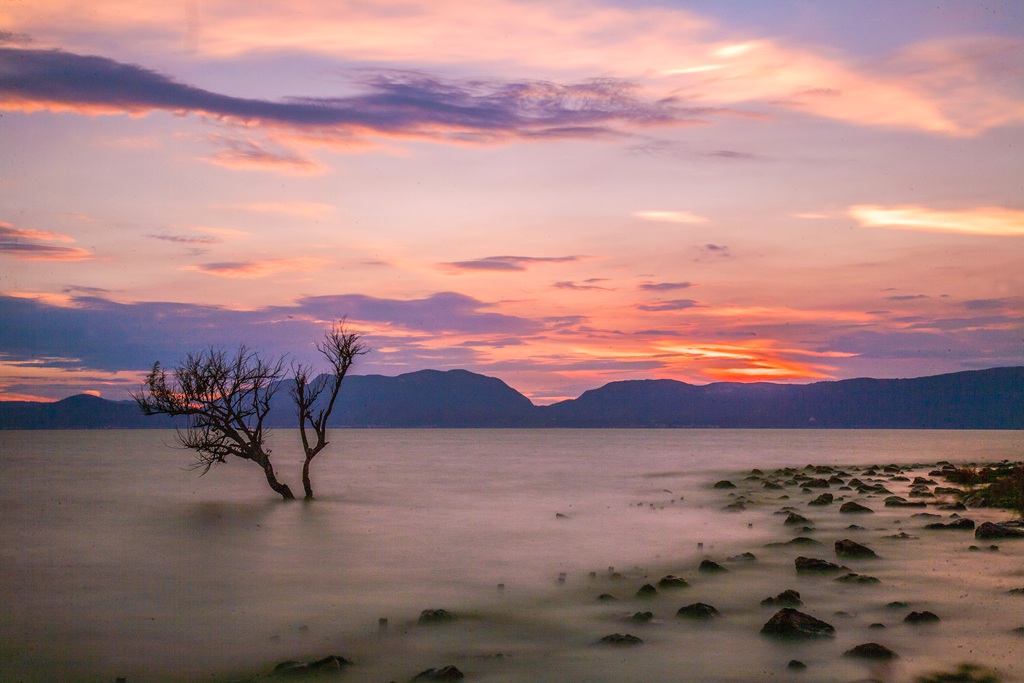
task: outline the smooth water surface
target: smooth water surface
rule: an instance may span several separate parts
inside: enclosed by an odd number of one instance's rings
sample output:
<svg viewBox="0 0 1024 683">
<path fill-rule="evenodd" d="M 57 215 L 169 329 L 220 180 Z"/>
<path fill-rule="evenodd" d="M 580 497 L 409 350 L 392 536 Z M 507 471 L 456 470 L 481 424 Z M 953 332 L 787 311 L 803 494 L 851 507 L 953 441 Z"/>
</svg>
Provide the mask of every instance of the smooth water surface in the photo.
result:
<svg viewBox="0 0 1024 683">
<path fill-rule="evenodd" d="M 146 681 L 207 680 L 266 672 L 275 661 L 338 653 L 365 663 L 346 674 L 347 680 L 404 680 L 446 657 L 460 657 L 461 668 L 478 666 L 477 680 L 538 680 L 538 672 L 588 670 L 582 680 L 616 680 L 621 655 L 586 648 L 595 632 L 621 630 L 593 611 L 589 572 L 605 576 L 610 566 L 637 578 L 650 569 L 692 564 L 714 550 L 758 548 L 779 535 L 764 515 L 740 520 L 720 511 L 723 493 L 709 489 L 714 480 L 757 467 L 1021 459 L 1024 439 L 1018 432 L 706 430 L 335 430 L 332 445 L 313 463 L 316 502 L 283 503 L 269 490 L 258 467 L 236 459 L 198 478 L 188 452 L 174 449 L 173 431 L 80 431 L 0 432 L 0 553 L 3 611 L 0 621 L 0 680 Z M 421 609 L 439 607 L 478 616 L 473 628 L 425 638 L 413 625 Z M 272 436 L 279 478 L 300 492 L 298 433 L 282 430 Z M 646 657 L 646 680 L 665 680 L 670 667 Z M 697 651 L 731 632 L 711 630 L 690 637 Z M 769 650 L 758 653 L 741 672 L 760 671 Z M 388 633 L 377 632 L 381 617 L 389 619 Z M 499 667 L 485 657 L 509 655 Z M 744 628 L 764 619 L 754 611 Z M 740 599 L 726 590 L 720 600 Z"/>
</svg>

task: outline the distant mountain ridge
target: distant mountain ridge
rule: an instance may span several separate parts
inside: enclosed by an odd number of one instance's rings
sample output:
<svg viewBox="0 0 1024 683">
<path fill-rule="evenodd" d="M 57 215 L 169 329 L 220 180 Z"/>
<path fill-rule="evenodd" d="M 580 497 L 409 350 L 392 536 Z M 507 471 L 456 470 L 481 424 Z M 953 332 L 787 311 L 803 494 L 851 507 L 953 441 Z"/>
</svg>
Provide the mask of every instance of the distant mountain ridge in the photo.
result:
<svg viewBox="0 0 1024 683">
<path fill-rule="evenodd" d="M 501 380 L 463 370 L 425 370 L 392 377 L 377 375 L 350 375 L 344 382 L 330 425 L 337 427 L 555 427 L 618 428 L 641 427 L 958 429 L 1024 429 L 1024 367 L 1007 367 L 907 379 L 852 379 L 800 385 L 764 383 L 719 383 L 695 385 L 673 380 L 636 380 L 613 382 L 575 398 L 548 406 L 536 406 Z M 144 417 L 132 401 L 112 401 L 80 394 L 54 403 L 0 402 L 0 429 L 99 429 L 170 428 L 176 423 L 165 416 Z M 280 429 L 297 426 L 288 389 L 291 382 L 284 382 L 277 394 L 267 423 Z"/>
</svg>

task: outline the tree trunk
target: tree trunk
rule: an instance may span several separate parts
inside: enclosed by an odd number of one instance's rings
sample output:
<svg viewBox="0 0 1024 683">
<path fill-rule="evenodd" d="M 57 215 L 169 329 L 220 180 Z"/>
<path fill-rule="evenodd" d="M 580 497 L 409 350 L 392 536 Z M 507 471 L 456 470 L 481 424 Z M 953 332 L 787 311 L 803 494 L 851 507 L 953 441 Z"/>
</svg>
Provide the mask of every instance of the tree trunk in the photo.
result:
<svg viewBox="0 0 1024 683">
<path fill-rule="evenodd" d="M 268 482 L 269 486 L 285 500 L 294 500 L 295 498 L 289 486 L 278 481 L 275 474 L 272 464 L 267 460 L 262 466 Z"/>
<path fill-rule="evenodd" d="M 307 456 L 304 462 L 302 473 L 302 480 L 305 493 L 305 500 L 314 500 L 314 498 L 309 474 L 310 464 L 313 456 Z"/>
</svg>

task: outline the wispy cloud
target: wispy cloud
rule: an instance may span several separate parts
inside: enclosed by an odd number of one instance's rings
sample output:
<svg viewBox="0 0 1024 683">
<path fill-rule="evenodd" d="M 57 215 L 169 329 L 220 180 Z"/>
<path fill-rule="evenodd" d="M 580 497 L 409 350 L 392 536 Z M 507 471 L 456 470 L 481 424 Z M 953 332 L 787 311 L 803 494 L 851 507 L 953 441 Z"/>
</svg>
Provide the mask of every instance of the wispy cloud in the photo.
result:
<svg viewBox="0 0 1024 683">
<path fill-rule="evenodd" d="M 710 219 L 682 210 L 645 210 L 632 213 L 635 217 L 650 221 L 689 224 L 707 223 Z"/>
<path fill-rule="evenodd" d="M 203 159 L 209 162 L 224 167 L 236 169 L 280 172 L 299 175 L 318 175 L 327 172 L 327 167 L 315 161 L 302 156 L 292 151 L 283 149 L 270 149 L 265 145 L 250 138 L 244 139 L 216 136 L 214 141 L 224 149 Z"/>
<path fill-rule="evenodd" d="M 296 257 L 294 258 L 280 258 L 248 261 L 220 262 L 195 265 L 187 268 L 207 274 L 227 278 L 259 278 L 286 272 L 302 272 L 319 270 L 329 262 L 325 259 L 313 257 Z"/>
<path fill-rule="evenodd" d="M 879 205 L 856 205 L 849 208 L 849 214 L 864 227 L 993 236 L 1024 236 L 1024 211 L 999 207 L 980 207 L 956 211 L 938 210 L 918 205 L 883 206 Z"/>
<path fill-rule="evenodd" d="M 687 282 L 646 282 L 639 284 L 638 289 L 645 291 L 669 291 L 681 289 L 686 289 L 694 286 L 693 283 Z"/>
<path fill-rule="evenodd" d="M 59 245 L 75 242 L 73 238 L 56 232 L 17 228 L 10 223 L 0 222 L 0 254 L 9 255 L 22 260 L 51 261 L 80 261 L 93 259 L 92 252 L 79 248 Z"/>
<path fill-rule="evenodd" d="M 580 283 L 572 281 L 560 281 L 553 283 L 552 287 L 557 289 L 581 291 L 588 291 L 592 290 L 603 291 L 612 291 L 612 288 L 606 287 L 596 283 L 608 282 L 609 278 L 591 278 Z"/>
<path fill-rule="evenodd" d="M 579 260 L 583 257 L 577 256 L 544 257 L 513 256 L 492 256 L 479 259 L 444 263 L 442 265 L 448 269 L 476 271 L 525 271 L 529 266 L 537 264 L 573 262 Z"/>
<path fill-rule="evenodd" d="M 636 308 L 643 311 L 653 312 L 672 311 L 684 310 L 701 306 L 700 302 L 689 299 L 678 299 L 646 304 L 637 304 Z"/>
</svg>

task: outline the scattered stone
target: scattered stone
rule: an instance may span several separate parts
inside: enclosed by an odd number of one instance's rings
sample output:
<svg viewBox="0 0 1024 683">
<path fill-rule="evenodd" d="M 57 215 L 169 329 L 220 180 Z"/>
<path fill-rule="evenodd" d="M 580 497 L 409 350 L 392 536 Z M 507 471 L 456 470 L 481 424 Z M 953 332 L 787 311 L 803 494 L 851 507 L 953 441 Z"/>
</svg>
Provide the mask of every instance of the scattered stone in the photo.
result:
<svg viewBox="0 0 1024 683">
<path fill-rule="evenodd" d="M 440 669 L 430 668 L 414 676 L 410 681 L 452 681 L 465 679 L 465 675 L 455 666 L 449 665 Z"/>
<path fill-rule="evenodd" d="M 714 484 L 713 489 L 732 489 L 737 488 L 735 484 L 728 480 L 721 480 Z"/>
<path fill-rule="evenodd" d="M 677 618 L 705 621 L 712 619 L 720 615 L 719 611 L 712 606 L 701 602 L 697 602 L 680 608 L 676 614 Z"/>
<path fill-rule="evenodd" d="M 743 562 L 756 561 L 756 557 L 753 553 L 747 552 L 746 552 L 726 558 L 726 562 Z"/>
<path fill-rule="evenodd" d="M 294 660 L 287 660 L 276 665 L 272 673 L 273 676 L 301 676 L 307 674 L 317 674 L 340 671 L 352 664 L 351 660 L 339 655 L 329 655 L 321 659 L 309 662 L 301 662 Z"/>
<path fill-rule="evenodd" d="M 878 622 L 876 622 L 869 625 L 868 628 L 871 629 L 877 630 L 881 630 L 886 628 L 885 624 Z"/>
<path fill-rule="evenodd" d="M 975 522 L 968 518 L 961 518 L 949 523 L 943 523 L 939 522 L 927 524 L 924 529 L 939 530 L 975 530 Z"/>
<path fill-rule="evenodd" d="M 725 567 L 711 560 L 703 560 L 698 567 L 698 571 L 702 573 L 724 573 L 728 571 Z"/>
<path fill-rule="evenodd" d="M 791 608 L 784 608 L 775 614 L 761 629 L 761 634 L 770 637 L 791 640 L 822 638 L 832 638 L 835 634 L 835 628 L 831 625 L 814 617 Z"/>
<path fill-rule="evenodd" d="M 847 568 L 821 559 L 804 557 L 802 556 L 795 559 L 795 566 L 798 574 L 809 573 L 826 573 L 842 571 Z"/>
<path fill-rule="evenodd" d="M 651 598 L 657 595 L 657 589 L 653 585 L 649 584 L 645 584 L 637 590 L 635 596 L 638 598 Z"/>
<path fill-rule="evenodd" d="M 830 484 L 827 480 L 818 478 L 820 479 L 812 479 L 805 482 L 804 486 L 811 488 L 830 488 Z"/>
<path fill-rule="evenodd" d="M 601 602 L 608 602 L 617 601 L 617 597 L 607 593 L 603 593 L 598 596 L 597 600 Z"/>
<path fill-rule="evenodd" d="M 998 683 L 1001 679 L 999 675 L 994 672 L 973 664 L 962 664 L 953 672 L 942 672 L 916 677 L 916 683 Z"/>
<path fill-rule="evenodd" d="M 644 640 L 630 634 L 621 634 L 615 633 L 603 637 L 596 643 L 599 645 L 626 646 L 634 646 L 642 644 Z"/>
<path fill-rule="evenodd" d="M 759 603 L 763 606 L 796 607 L 803 605 L 799 592 L 791 589 L 787 589 L 774 597 L 767 597 Z"/>
<path fill-rule="evenodd" d="M 807 668 L 806 664 L 798 660 L 793 659 L 787 664 L 787 668 L 791 670 L 803 670 Z"/>
<path fill-rule="evenodd" d="M 809 506 L 822 506 L 831 505 L 834 500 L 833 494 L 829 493 L 823 493 L 816 498 L 808 503 Z"/>
<path fill-rule="evenodd" d="M 915 612 L 910 613 L 904 618 L 904 622 L 910 624 L 916 624 L 935 623 L 941 620 L 934 612 L 926 611 Z"/>
<path fill-rule="evenodd" d="M 653 619 L 653 613 L 649 611 L 645 612 L 637 612 L 630 616 L 625 618 L 625 621 L 633 623 L 642 624 L 650 623 Z"/>
<path fill-rule="evenodd" d="M 903 601 L 892 601 L 885 606 L 889 609 L 898 610 L 909 608 L 909 604 Z"/>
<path fill-rule="evenodd" d="M 866 514 L 873 513 L 873 510 L 865 506 L 853 501 L 850 501 L 843 504 L 840 508 L 840 513 L 853 514 Z"/>
<path fill-rule="evenodd" d="M 673 589 L 686 588 L 690 585 L 686 580 L 681 577 L 671 575 L 667 575 L 659 580 L 657 586 L 662 589 Z"/>
<path fill-rule="evenodd" d="M 785 487 L 777 483 L 769 481 L 763 481 L 763 488 L 769 490 L 781 490 Z"/>
<path fill-rule="evenodd" d="M 898 658 L 897 654 L 888 648 L 877 643 L 865 643 L 852 648 L 844 653 L 845 656 L 852 657 L 875 660 L 881 660 L 886 661 Z"/>
<path fill-rule="evenodd" d="M 878 578 L 870 576 L 853 573 L 851 572 L 835 579 L 838 582 L 862 585 L 877 584 L 881 582 Z"/>
<path fill-rule="evenodd" d="M 997 539 L 1001 539 L 1024 538 L 1024 529 L 1009 526 L 1004 523 L 998 523 L 986 522 L 975 529 L 975 537 L 980 540 Z"/>
<path fill-rule="evenodd" d="M 967 510 L 967 506 L 962 503 L 958 501 L 954 503 L 949 503 L 937 506 L 939 510 L 950 511 L 963 511 Z"/>
<path fill-rule="evenodd" d="M 1024 595 L 1024 588 L 1018 588 L 1014 589 L 1010 589 L 1009 594 L 1014 595 Z"/>
<path fill-rule="evenodd" d="M 835 552 L 838 557 L 859 559 L 866 558 L 878 558 L 877 554 L 868 547 L 848 539 L 844 539 L 835 542 Z"/>
<path fill-rule="evenodd" d="M 789 526 L 808 524 L 810 523 L 810 520 L 805 517 L 794 512 L 791 512 L 784 521 L 783 524 Z"/>
<path fill-rule="evenodd" d="M 555 516 L 556 519 L 569 519 L 569 516 L 562 513 L 556 513 Z"/>
<path fill-rule="evenodd" d="M 745 502 L 741 501 L 736 501 L 727 505 L 722 508 L 723 511 L 732 512 L 744 512 L 747 508 Z"/>
<path fill-rule="evenodd" d="M 429 624 L 447 623 L 457 621 L 457 616 L 443 609 L 427 609 L 422 611 L 418 619 L 418 623 L 422 625 Z"/>
<path fill-rule="evenodd" d="M 901 532 L 893 535 L 886 536 L 886 538 L 901 540 L 906 540 L 917 539 L 918 537 L 909 534 L 905 532 Z"/>
</svg>

